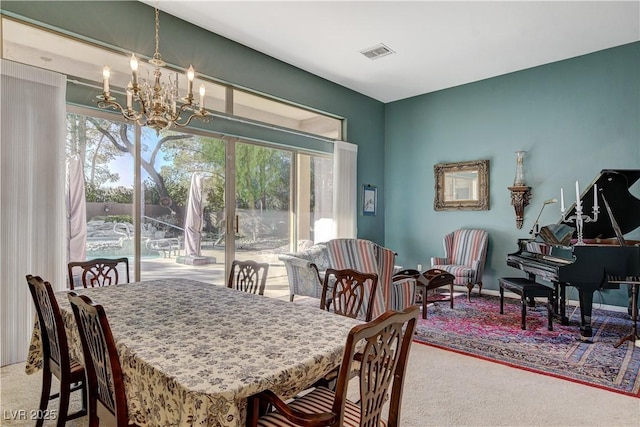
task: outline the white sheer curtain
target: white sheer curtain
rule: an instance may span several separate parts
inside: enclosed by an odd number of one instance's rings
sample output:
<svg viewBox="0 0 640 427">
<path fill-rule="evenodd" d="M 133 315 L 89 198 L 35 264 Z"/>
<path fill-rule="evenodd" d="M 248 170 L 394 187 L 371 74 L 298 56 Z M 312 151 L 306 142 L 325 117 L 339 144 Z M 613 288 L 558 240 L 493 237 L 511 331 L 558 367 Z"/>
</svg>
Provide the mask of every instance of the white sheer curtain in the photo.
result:
<svg viewBox="0 0 640 427">
<path fill-rule="evenodd" d="M 357 238 L 357 145 L 341 141 L 334 141 L 334 161 L 333 184 L 334 194 L 333 213 L 335 236 L 337 238 Z"/>
<path fill-rule="evenodd" d="M 35 311 L 25 278 L 26 274 L 38 275 L 51 282 L 56 290 L 65 288 L 66 229 L 65 206 L 65 147 L 66 129 L 65 76 L 2 59 L 0 90 L 1 109 L 0 130 L 0 275 L 2 341 L 0 366 L 25 360 L 33 326 Z"/>
</svg>

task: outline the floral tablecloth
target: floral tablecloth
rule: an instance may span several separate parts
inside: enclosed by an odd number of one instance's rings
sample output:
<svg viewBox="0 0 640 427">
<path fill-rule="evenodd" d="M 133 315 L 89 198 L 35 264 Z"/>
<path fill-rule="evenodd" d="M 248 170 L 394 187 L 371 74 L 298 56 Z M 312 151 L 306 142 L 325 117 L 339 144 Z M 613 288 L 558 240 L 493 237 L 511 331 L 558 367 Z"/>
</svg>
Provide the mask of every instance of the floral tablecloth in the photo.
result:
<svg viewBox="0 0 640 427">
<path fill-rule="evenodd" d="M 244 426 L 247 397 L 268 388 L 286 398 L 294 395 L 340 364 L 345 341 L 349 331 L 358 321 L 324 311 L 317 308 L 237 291 L 223 287 L 185 279 L 148 281 L 104 287 L 75 290 L 103 305 L 110 323 L 122 365 L 130 419 L 137 424 L 153 426 Z M 79 336 L 65 291 L 56 294 L 64 318 L 72 354 L 82 360 Z M 39 331 L 36 324 L 29 352 L 26 371 L 31 374 L 41 368 L 42 361 Z"/>
</svg>

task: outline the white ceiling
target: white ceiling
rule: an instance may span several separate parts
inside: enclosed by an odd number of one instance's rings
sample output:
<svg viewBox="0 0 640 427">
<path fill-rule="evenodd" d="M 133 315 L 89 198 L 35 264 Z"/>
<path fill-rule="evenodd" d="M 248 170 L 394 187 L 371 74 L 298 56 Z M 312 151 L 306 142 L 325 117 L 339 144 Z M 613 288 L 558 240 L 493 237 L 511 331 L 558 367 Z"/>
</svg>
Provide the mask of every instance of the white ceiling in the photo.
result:
<svg viewBox="0 0 640 427">
<path fill-rule="evenodd" d="M 499 2 L 469 1 L 262 1 L 158 0 L 159 9 L 290 64 L 383 102 L 390 102 L 573 57 L 640 40 L 640 1 L 505 1 Z M 370 60 L 359 52 L 383 42 L 397 54 Z M 156 5 L 154 0 L 143 0 L 145 4 Z"/>
</svg>

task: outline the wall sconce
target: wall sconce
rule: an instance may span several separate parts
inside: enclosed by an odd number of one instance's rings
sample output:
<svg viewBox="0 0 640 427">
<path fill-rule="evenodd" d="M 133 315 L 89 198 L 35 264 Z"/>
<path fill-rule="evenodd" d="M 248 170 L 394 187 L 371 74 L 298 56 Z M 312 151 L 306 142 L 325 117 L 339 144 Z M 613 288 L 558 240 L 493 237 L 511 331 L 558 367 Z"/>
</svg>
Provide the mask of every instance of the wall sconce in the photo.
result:
<svg viewBox="0 0 640 427">
<path fill-rule="evenodd" d="M 522 228 L 524 216 L 524 207 L 528 205 L 530 200 L 531 194 L 531 187 L 525 186 L 513 186 L 508 188 L 511 192 L 511 204 L 514 206 L 516 215 L 516 225 L 518 229 Z"/>
<path fill-rule="evenodd" d="M 525 185 L 524 170 L 524 156 L 527 151 L 516 151 L 516 173 L 513 186 L 507 188 L 511 191 L 511 203 L 514 207 L 516 215 L 516 225 L 518 229 L 522 228 L 524 217 L 524 207 L 528 205 L 531 197 L 531 187 Z"/>
</svg>

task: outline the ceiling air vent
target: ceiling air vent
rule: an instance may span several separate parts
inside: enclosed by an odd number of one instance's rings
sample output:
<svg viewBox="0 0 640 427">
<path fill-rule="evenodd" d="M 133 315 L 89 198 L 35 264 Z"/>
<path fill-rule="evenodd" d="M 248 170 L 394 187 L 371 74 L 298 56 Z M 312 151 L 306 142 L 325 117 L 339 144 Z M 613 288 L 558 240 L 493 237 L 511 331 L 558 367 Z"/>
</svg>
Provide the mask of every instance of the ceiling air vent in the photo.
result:
<svg viewBox="0 0 640 427">
<path fill-rule="evenodd" d="M 375 46 L 364 50 L 360 51 L 364 56 L 370 59 L 377 59 L 388 55 L 396 53 L 385 45 L 381 43 L 381 44 Z"/>
</svg>

